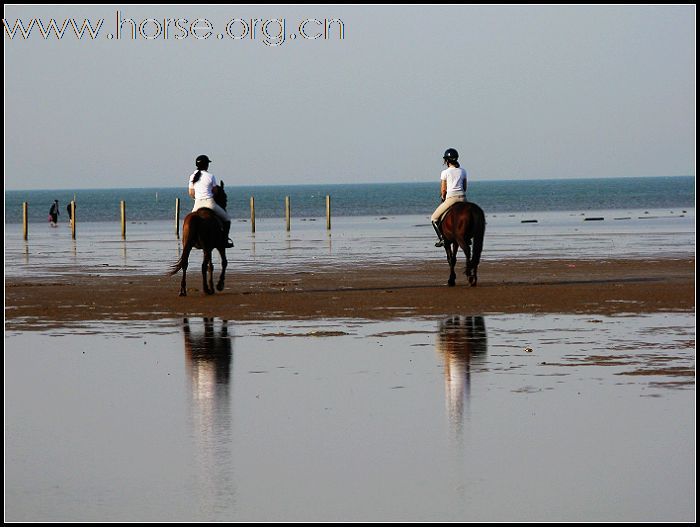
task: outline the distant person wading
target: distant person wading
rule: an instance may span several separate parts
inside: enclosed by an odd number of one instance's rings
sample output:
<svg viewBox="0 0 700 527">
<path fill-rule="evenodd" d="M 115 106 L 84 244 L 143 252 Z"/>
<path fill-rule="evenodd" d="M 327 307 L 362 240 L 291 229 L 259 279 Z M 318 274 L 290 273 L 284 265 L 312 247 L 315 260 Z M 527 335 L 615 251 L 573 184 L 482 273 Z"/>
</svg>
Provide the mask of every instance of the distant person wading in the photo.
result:
<svg viewBox="0 0 700 527">
<path fill-rule="evenodd" d="M 226 247 L 230 248 L 234 246 L 233 242 L 228 238 L 231 224 L 231 219 L 227 212 L 214 201 L 214 193 L 218 190 L 216 178 L 208 170 L 211 160 L 205 155 L 201 155 L 196 158 L 196 165 L 197 171 L 192 174 L 189 179 L 188 191 L 190 196 L 195 200 L 192 212 L 194 212 L 201 208 L 208 208 L 215 212 L 217 216 L 222 220 L 224 233 L 228 240 Z"/>
<path fill-rule="evenodd" d="M 437 208 L 431 217 L 432 224 L 438 237 L 438 242 L 434 243 L 436 247 L 440 247 L 444 246 L 444 241 L 440 225 L 441 218 L 449 209 L 453 205 L 458 202 L 462 202 L 466 201 L 467 174 L 465 170 L 461 168 L 458 161 L 459 154 L 455 149 L 450 148 L 445 151 L 443 158 L 443 163 L 448 167 L 441 172 L 441 196 L 442 202 Z"/>
<path fill-rule="evenodd" d="M 54 202 L 51 207 L 50 209 L 48 218 L 50 225 L 55 227 L 57 224 L 59 212 L 59 204 L 58 200 L 54 200 Z"/>
</svg>

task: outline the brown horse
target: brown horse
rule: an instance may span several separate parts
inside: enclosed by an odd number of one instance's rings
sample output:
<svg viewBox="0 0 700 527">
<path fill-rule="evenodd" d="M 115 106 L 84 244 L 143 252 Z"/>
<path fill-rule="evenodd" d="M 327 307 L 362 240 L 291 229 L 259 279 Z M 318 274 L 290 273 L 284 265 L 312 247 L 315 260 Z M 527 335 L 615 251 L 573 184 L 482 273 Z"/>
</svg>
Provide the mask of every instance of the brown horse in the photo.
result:
<svg viewBox="0 0 700 527">
<path fill-rule="evenodd" d="M 203 208 L 188 214 L 184 219 L 182 231 L 182 238 L 183 250 L 179 259 L 171 268 L 169 274 L 174 276 L 181 268 L 183 272 L 179 295 L 186 296 L 186 274 L 190 252 L 194 248 L 203 249 L 204 257 L 202 265 L 203 285 L 204 292 L 209 295 L 215 293 L 213 283 L 213 261 L 212 256 L 213 250 L 217 249 L 221 257 L 222 271 L 216 287 L 220 292 L 224 289 L 225 272 L 227 265 L 226 250 L 227 238 L 222 229 L 222 223 L 211 209 Z M 216 203 L 226 210 L 227 198 L 224 188 L 224 182 L 221 181 L 220 186 L 215 188 L 214 197 Z"/>
<path fill-rule="evenodd" d="M 447 286 L 454 286 L 456 277 L 454 270 L 459 246 L 466 255 L 466 266 L 465 273 L 471 286 L 477 286 L 477 270 L 480 260 L 482 250 L 486 222 L 483 210 L 476 203 L 466 202 L 456 202 L 443 217 L 440 225 L 444 239 L 444 246 L 450 268 L 450 275 Z M 471 246 L 473 239 L 473 249 Z"/>
</svg>

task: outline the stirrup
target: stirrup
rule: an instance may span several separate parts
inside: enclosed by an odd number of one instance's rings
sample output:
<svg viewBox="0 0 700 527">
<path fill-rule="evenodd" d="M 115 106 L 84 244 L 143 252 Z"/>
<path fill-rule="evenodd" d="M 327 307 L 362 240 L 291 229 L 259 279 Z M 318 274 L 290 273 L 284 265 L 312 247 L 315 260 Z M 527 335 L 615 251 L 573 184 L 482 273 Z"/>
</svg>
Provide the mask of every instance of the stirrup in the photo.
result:
<svg viewBox="0 0 700 527">
<path fill-rule="evenodd" d="M 234 245 L 233 241 L 229 238 L 228 237 L 225 247 L 228 248 L 233 248 L 234 246 Z"/>
<path fill-rule="evenodd" d="M 435 243 L 435 247 L 444 247 L 444 242 L 443 240 L 439 240 L 439 241 Z"/>
</svg>

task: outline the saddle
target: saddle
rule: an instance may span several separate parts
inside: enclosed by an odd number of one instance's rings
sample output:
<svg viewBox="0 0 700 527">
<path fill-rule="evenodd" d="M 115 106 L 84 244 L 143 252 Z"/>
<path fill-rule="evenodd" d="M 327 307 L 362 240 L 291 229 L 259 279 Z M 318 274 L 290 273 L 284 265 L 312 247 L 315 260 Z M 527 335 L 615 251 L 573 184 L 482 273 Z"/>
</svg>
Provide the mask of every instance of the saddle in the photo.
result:
<svg viewBox="0 0 700 527">
<path fill-rule="evenodd" d="M 210 212 L 211 213 L 211 217 L 215 220 L 220 230 L 223 231 L 224 229 L 224 223 L 223 221 L 215 211 L 207 207 L 203 207 L 197 210 L 206 210 Z"/>
<path fill-rule="evenodd" d="M 440 226 L 446 215 L 457 205 L 461 204 L 468 203 L 467 201 L 457 201 L 451 205 L 443 212 L 437 222 L 438 226 Z"/>
<path fill-rule="evenodd" d="M 436 223 L 439 227 L 441 225 L 445 217 L 452 209 L 457 203 L 454 203 L 444 211 L 438 219 Z"/>
<path fill-rule="evenodd" d="M 229 234 L 231 223 L 230 221 L 225 221 L 215 212 L 207 207 L 203 207 L 198 210 L 207 210 L 211 212 L 211 216 L 215 219 L 216 223 L 224 241 L 224 244 L 226 248 L 234 247 L 234 242 L 230 239 Z"/>
</svg>

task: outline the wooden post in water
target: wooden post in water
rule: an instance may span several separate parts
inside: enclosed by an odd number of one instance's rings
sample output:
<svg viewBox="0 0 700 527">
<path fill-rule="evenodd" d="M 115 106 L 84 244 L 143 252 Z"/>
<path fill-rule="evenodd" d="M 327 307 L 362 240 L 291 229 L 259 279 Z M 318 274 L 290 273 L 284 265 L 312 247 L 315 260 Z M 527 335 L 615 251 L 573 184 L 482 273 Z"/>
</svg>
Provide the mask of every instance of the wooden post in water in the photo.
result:
<svg viewBox="0 0 700 527">
<path fill-rule="evenodd" d="M 71 235 L 73 240 L 77 239 L 76 238 L 76 213 L 75 200 L 70 201 L 70 212 Z"/>
<path fill-rule="evenodd" d="M 180 204 L 180 199 L 176 197 L 175 208 L 175 228 L 176 236 L 179 240 L 180 235 L 179 234 L 179 226 Z"/>
<path fill-rule="evenodd" d="M 289 231 L 291 230 L 291 212 L 290 197 L 286 195 L 285 200 L 285 210 L 286 226 L 286 230 Z"/>
<path fill-rule="evenodd" d="M 255 233 L 256 228 L 255 227 L 255 201 L 253 196 L 250 197 L 251 223 L 251 233 Z"/>
<path fill-rule="evenodd" d="M 23 236 L 24 240 L 28 240 L 28 204 L 27 202 L 23 202 L 22 208 L 23 212 Z"/>
<path fill-rule="evenodd" d="M 326 195 L 326 226 L 327 230 L 331 230 L 331 200 L 330 195 Z"/>
<path fill-rule="evenodd" d="M 121 202 L 120 200 L 121 218 L 121 231 L 122 239 L 126 239 L 126 204 L 124 200 L 122 200 Z"/>
</svg>

